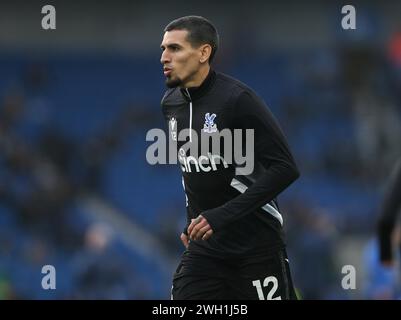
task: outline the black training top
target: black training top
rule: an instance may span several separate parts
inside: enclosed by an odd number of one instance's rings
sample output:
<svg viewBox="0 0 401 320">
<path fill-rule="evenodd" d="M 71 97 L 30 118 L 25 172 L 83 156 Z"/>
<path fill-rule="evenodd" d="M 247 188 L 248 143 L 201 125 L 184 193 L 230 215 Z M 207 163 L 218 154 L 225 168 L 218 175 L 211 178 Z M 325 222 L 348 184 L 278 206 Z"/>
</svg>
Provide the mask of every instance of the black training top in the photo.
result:
<svg viewBox="0 0 401 320">
<path fill-rule="evenodd" d="M 167 90 L 162 100 L 162 108 L 165 118 L 168 122 L 170 143 L 177 143 L 178 159 L 183 175 L 183 184 L 187 200 L 187 227 L 200 213 L 206 218 L 215 233 L 207 240 L 191 241 L 187 250 L 204 254 L 221 257 L 234 257 L 240 255 L 257 255 L 285 245 L 282 228 L 283 222 L 275 197 L 299 177 L 299 173 L 284 136 L 276 120 L 261 98 L 251 89 L 236 79 L 211 70 L 201 86 L 194 88 L 175 88 Z M 241 142 L 232 135 L 232 142 L 228 141 L 228 145 L 234 146 L 231 151 L 224 149 L 222 141 L 219 154 L 209 145 L 207 150 L 201 150 L 201 136 L 206 137 L 219 134 L 225 128 L 231 132 L 235 129 L 243 129 Z M 234 168 L 246 167 L 238 156 L 241 150 L 244 157 L 252 153 L 246 149 L 253 143 L 245 139 L 245 129 L 254 129 L 254 171 L 246 175 L 239 174 Z M 198 145 L 199 154 L 192 156 L 185 146 L 193 146 Z M 193 129 L 192 134 L 188 134 L 182 142 L 179 135 L 182 129 Z"/>
</svg>

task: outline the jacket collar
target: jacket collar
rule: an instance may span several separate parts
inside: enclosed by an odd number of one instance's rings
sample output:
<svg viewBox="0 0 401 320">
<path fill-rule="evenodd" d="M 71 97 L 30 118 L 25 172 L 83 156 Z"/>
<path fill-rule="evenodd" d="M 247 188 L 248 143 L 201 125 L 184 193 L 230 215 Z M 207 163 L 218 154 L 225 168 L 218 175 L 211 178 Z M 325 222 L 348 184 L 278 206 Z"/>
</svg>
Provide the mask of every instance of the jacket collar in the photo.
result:
<svg viewBox="0 0 401 320">
<path fill-rule="evenodd" d="M 207 76 L 200 86 L 196 87 L 184 88 L 180 88 L 180 90 L 186 100 L 189 101 L 197 100 L 209 91 L 215 81 L 216 76 L 216 72 L 214 70 L 210 69 L 208 74 Z M 189 91 L 189 95 L 188 97 L 188 93 Z"/>
</svg>

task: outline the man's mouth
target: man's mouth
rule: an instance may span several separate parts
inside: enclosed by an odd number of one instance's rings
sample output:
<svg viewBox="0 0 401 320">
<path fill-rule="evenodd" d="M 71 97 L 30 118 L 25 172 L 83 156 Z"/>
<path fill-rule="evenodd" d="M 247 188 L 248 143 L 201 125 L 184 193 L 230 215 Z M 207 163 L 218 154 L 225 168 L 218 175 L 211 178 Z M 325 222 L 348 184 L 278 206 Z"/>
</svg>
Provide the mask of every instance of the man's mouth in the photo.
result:
<svg viewBox="0 0 401 320">
<path fill-rule="evenodd" d="M 165 67 L 164 69 L 163 67 L 164 74 L 165 76 L 169 76 L 172 71 L 172 69 L 170 68 Z"/>
</svg>

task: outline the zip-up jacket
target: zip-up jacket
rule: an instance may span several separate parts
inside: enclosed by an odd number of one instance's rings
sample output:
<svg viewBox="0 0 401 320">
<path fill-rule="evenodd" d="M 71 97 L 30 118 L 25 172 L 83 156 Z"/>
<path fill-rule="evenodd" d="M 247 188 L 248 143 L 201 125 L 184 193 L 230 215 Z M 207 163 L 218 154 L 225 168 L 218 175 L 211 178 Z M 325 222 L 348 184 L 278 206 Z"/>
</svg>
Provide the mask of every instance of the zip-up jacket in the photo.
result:
<svg viewBox="0 0 401 320">
<path fill-rule="evenodd" d="M 167 90 L 162 100 L 162 110 L 169 127 L 170 142 L 175 140 L 177 144 L 178 158 L 183 177 L 183 185 L 187 200 L 187 228 L 193 218 L 201 214 L 206 218 L 214 233 L 208 240 L 198 240 L 190 242 L 188 249 L 198 253 L 222 257 L 232 257 L 267 253 L 271 250 L 285 246 L 282 226 L 283 220 L 276 199 L 278 195 L 300 176 L 284 136 L 276 120 L 262 99 L 251 89 L 236 79 L 211 70 L 201 85 L 195 88 L 174 88 Z M 229 151 L 233 161 L 227 162 L 228 154 L 222 141 L 219 154 L 214 154 L 211 145 L 208 150 L 201 150 L 201 136 L 217 134 L 226 128 L 232 133 L 232 140 L 235 141 L 234 129 L 242 129 L 242 144 L 231 143 L 234 150 Z M 235 169 L 240 167 L 235 154 L 241 147 L 242 155 L 246 156 L 246 129 L 254 129 L 254 171 L 246 175 L 239 174 Z M 193 157 L 183 147 L 198 143 L 199 157 Z M 180 132 L 184 129 L 192 129 L 197 135 L 198 139 L 189 134 L 184 141 L 180 141 Z"/>
</svg>

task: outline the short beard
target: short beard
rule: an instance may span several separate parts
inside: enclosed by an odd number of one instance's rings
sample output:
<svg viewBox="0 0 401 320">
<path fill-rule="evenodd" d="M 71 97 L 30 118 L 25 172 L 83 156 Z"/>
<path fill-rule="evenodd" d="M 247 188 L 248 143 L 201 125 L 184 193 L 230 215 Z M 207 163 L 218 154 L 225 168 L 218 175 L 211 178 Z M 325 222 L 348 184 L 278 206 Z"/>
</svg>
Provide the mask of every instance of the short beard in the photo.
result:
<svg viewBox="0 0 401 320">
<path fill-rule="evenodd" d="M 181 86 L 182 81 L 181 79 L 177 77 L 178 78 L 173 79 L 169 78 L 166 79 L 165 83 L 168 88 L 174 88 L 179 86 L 180 84 Z"/>
</svg>

